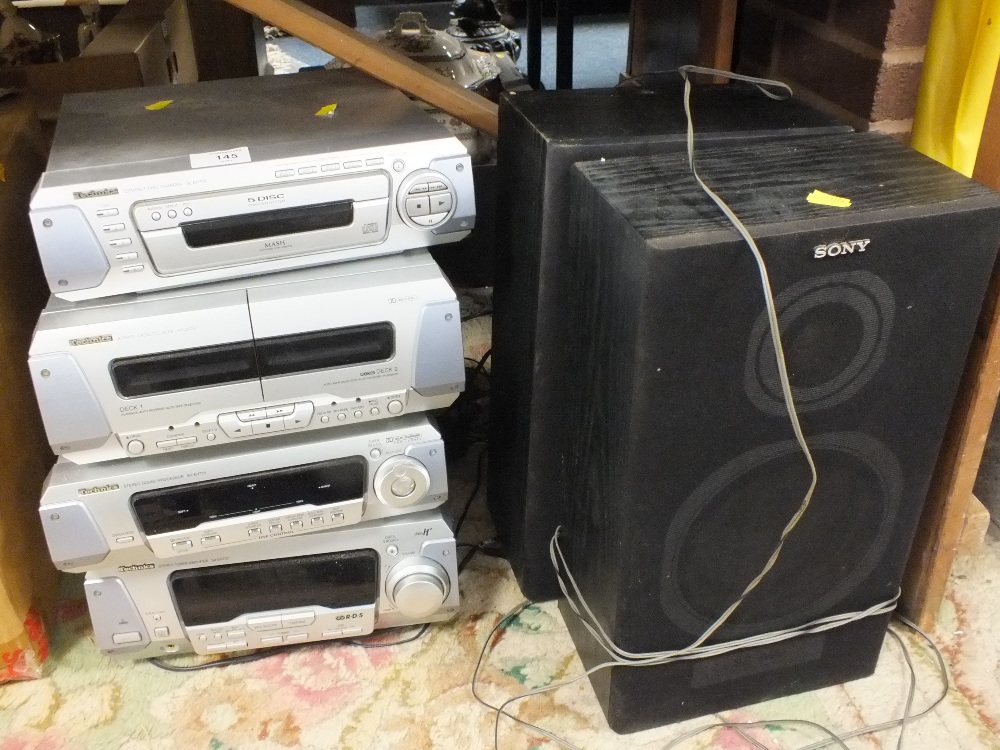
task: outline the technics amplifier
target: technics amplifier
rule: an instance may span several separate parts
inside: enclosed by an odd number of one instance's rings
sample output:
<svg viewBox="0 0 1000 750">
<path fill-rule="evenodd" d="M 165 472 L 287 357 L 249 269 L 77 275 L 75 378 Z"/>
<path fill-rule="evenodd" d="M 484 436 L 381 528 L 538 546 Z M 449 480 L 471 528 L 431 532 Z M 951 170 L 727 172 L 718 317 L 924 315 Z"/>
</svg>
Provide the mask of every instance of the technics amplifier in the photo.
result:
<svg viewBox="0 0 1000 750">
<path fill-rule="evenodd" d="M 139 658 L 194 651 L 199 655 L 365 635 L 376 629 L 447 620 L 456 613 L 460 604 L 454 534 L 438 512 L 430 511 L 341 530 L 295 538 L 281 538 L 176 560 L 120 567 L 87 573 L 84 586 L 97 645 L 104 653 Z"/>
<path fill-rule="evenodd" d="M 449 406 L 465 385 L 459 306 L 454 292 L 425 249 L 326 267 L 146 295 L 73 304 L 53 298 L 39 320 L 30 349 L 29 368 L 51 448 L 78 464 L 242 441 L 286 431 L 323 429 Z"/>
<path fill-rule="evenodd" d="M 476 219 L 470 155 L 457 139 L 398 91 L 355 71 L 317 72 L 71 95 L 64 98 L 48 166 L 31 201 L 31 219 L 46 277 L 53 293 L 71 301 L 181 286 L 378 255 L 458 240 L 468 235 Z"/>
<path fill-rule="evenodd" d="M 78 573 L 98 566 L 143 563 L 269 539 L 310 533 L 440 506 L 447 498 L 445 451 L 440 434 L 425 416 L 417 414 L 374 425 L 356 425 L 326 434 L 300 433 L 246 445 L 227 445 L 216 450 L 116 461 L 80 466 L 61 458 L 50 473 L 43 490 L 39 511 L 51 558 L 59 569 Z"/>
</svg>

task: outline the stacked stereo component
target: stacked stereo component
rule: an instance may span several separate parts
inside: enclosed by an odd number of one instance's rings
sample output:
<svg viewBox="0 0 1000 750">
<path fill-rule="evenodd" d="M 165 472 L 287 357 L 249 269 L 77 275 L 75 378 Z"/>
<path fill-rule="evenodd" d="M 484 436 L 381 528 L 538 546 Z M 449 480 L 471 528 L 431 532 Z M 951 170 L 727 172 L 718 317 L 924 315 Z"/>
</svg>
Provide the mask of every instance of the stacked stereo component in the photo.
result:
<svg viewBox="0 0 1000 750">
<path fill-rule="evenodd" d="M 465 385 L 461 325 L 457 296 L 425 247 L 466 237 L 476 219 L 469 156 L 459 142 L 398 92 L 352 72 L 326 72 L 71 96 L 65 99 L 48 167 L 32 199 L 31 218 L 52 296 L 36 327 L 28 363 L 50 446 L 59 458 L 43 488 L 39 511 L 53 562 L 61 570 L 86 573 L 85 589 L 97 644 L 105 653 L 138 658 L 191 651 L 207 654 L 364 635 L 376 629 L 447 620 L 459 607 L 454 535 L 440 511 L 448 492 L 444 444 L 430 413 L 451 405 Z"/>
</svg>

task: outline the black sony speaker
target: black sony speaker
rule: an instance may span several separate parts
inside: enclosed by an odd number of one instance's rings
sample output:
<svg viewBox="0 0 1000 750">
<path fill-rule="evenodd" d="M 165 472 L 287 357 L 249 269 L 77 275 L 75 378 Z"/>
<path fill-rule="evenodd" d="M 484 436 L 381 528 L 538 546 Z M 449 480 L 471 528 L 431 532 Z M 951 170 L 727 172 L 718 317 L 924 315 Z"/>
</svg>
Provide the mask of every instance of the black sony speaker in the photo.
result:
<svg viewBox="0 0 1000 750">
<path fill-rule="evenodd" d="M 571 508 L 562 539 L 571 570 L 598 620 L 618 646 L 636 653 L 688 647 L 730 605 L 763 567 L 808 489 L 811 473 L 793 435 L 781 391 L 758 267 L 749 248 L 693 180 L 684 154 L 580 163 L 571 170 L 570 210 L 563 331 L 575 356 L 563 367 L 562 411 L 572 443 L 564 447 Z M 787 540 L 778 563 L 708 643 L 717 643 L 794 627 L 828 616 L 865 610 L 896 595 L 1000 242 L 1000 196 L 888 138 L 868 133 L 702 145 L 695 155 L 700 174 L 746 223 L 766 261 L 795 403 L 820 478 L 809 508 Z M 882 614 L 824 633 L 712 657 L 644 668 L 615 667 L 595 674 L 591 681 L 613 730 L 629 732 L 865 676 L 874 669 L 889 617 Z M 575 615 L 563 611 L 587 667 L 607 660 Z M 846 208 L 817 205 L 808 198 L 815 189 L 852 201 Z"/>
<path fill-rule="evenodd" d="M 530 600 L 555 599 L 559 592 L 548 554 L 548 542 L 569 501 L 566 491 L 569 479 L 564 452 L 564 388 L 567 371 L 575 367 L 576 354 L 566 337 L 563 306 L 573 281 L 567 270 L 570 263 L 568 173 L 575 161 L 685 151 L 687 121 L 683 106 L 683 86 L 678 76 L 674 86 L 661 84 L 656 90 L 633 88 L 525 92 L 507 96 L 501 101 L 498 158 L 500 174 L 497 254 L 494 299 L 488 498 L 491 513 L 521 589 Z M 752 87 L 737 84 L 694 86 L 692 99 L 699 142 L 738 142 L 780 135 L 848 133 L 850 129 L 796 101 L 772 101 Z"/>
</svg>

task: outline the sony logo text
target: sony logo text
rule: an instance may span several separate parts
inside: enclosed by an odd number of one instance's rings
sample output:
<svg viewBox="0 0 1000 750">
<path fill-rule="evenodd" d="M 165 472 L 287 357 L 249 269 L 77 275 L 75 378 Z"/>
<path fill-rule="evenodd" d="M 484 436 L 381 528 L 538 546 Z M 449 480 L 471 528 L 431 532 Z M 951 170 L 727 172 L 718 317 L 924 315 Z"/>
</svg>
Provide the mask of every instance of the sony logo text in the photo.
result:
<svg viewBox="0 0 1000 750">
<path fill-rule="evenodd" d="M 825 245 L 817 245 L 813 250 L 814 254 L 814 258 L 835 257 L 836 256 L 864 252 L 871 240 L 869 239 L 861 239 L 847 241 L 830 243 Z"/>
</svg>

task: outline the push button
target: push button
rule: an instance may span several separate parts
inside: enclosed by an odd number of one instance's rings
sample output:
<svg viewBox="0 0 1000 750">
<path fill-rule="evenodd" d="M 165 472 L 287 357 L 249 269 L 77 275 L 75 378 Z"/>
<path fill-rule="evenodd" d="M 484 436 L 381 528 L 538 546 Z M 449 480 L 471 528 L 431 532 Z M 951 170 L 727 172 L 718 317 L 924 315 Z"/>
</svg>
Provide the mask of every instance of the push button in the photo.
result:
<svg viewBox="0 0 1000 750">
<path fill-rule="evenodd" d="M 285 430 L 284 420 L 280 419 L 267 419 L 258 421 L 251 423 L 253 435 L 260 435 L 272 433 Z"/>
<path fill-rule="evenodd" d="M 228 437 L 233 438 L 238 438 L 252 435 L 252 428 L 249 423 L 241 422 L 234 412 L 219 415 L 218 422 L 219 426 Z"/>
<path fill-rule="evenodd" d="M 365 161 L 366 166 L 371 167 L 380 166 L 384 164 L 384 158 L 372 158 Z"/>
<path fill-rule="evenodd" d="M 119 215 L 119 210 L 116 208 L 110 208 L 108 209 L 101 209 L 97 210 L 96 215 L 101 218 L 113 217 Z"/>
<path fill-rule="evenodd" d="M 304 522 L 300 520 L 295 520 L 290 523 L 290 529 L 294 531 L 302 530 L 304 527 Z"/>
<path fill-rule="evenodd" d="M 191 550 L 193 547 L 193 542 L 190 540 L 184 540 L 180 541 L 176 541 L 172 543 L 172 549 L 176 552 L 185 552 Z"/>
<path fill-rule="evenodd" d="M 168 218 L 173 219 L 177 218 L 177 214 L 176 210 L 169 210 L 167 213 Z"/>
<path fill-rule="evenodd" d="M 364 412 L 359 409 L 354 411 L 354 415 L 356 418 L 360 418 L 364 416 Z"/>
<path fill-rule="evenodd" d="M 236 412 L 237 417 L 242 421 L 253 421 L 267 418 L 269 416 L 266 408 L 258 408 L 260 409 L 244 410 Z"/>
<path fill-rule="evenodd" d="M 284 417 L 293 414 L 295 408 L 295 404 L 290 404 L 274 407 L 268 407 L 266 410 L 266 418 Z"/>
<path fill-rule="evenodd" d="M 131 265 L 122 267 L 122 272 L 126 274 L 136 273 L 140 272 L 144 270 L 144 265 L 140 264 L 138 265 Z"/>
<path fill-rule="evenodd" d="M 357 168 L 362 166 L 362 162 L 359 160 L 348 161 L 344 162 L 344 168 Z"/>
<path fill-rule="evenodd" d="M 453 203 L 451 193 L 434 194 L 430 196 L 431 209 L 431 213 L 446 213 L 451 211 Z"/>
<path fill-rule="evenodd" d="M 378 416 L 382 413 L 378 407 L 372 407 L 370 410 L 370 414 L 373 416 Z"/>
<path fill-rule="evenodd" d="M 429 227 L 441 223 L 446 218 L 447 214 L 443 213 L 437 213 L 424 216 L 411 216 L 412 221 L 421 226 Z"/>
<path fill-rule="evenodd" d="M 193 215 L 193 209 L 189 207 L 183 209 L 183 212 L 182 212 L 184 216 L 189 217 Z"/>
<path fill-rule="evenodd" d="M 411 197 L 406 199 L 406 212 L 408 216 L 412 217 L 429 215 L 430 211 L 430 199 L 426 196 Z"/>
<path fill-rule="evenodd" d="M 111 233 L 115 232 L 124 231 L 126 227 L 124 223 L 116 223 L 103 226 L 103 231 L 106 233 Z"/>
<path fill-rule="evenodd" d="M 408 194 L 417 194 L 426 193 L 429 191 L 429 187 L 428 183 L 419 183 L 414 185 L 409 189 Z"/>
<path fill-rule="evenodd" d="M 252 617 L 247 619 L 247 627 L 252 630 L 257 631 L 262 631 L 277 630 L 283 628 L 281 616 L 268 616 L 266 617 Z"/>
<path fill-rule="evenodd" d="M 401 401 L 397 400 L 393 400 L 388 403 L 387 408 L 390 414 L 394 415 L 399 414 L 403 411 L 403 405 Z"/>
<path fill-rule="evenodd" d="M 156 441 L 156 448 L 163 448 L 172 447 L 177 445 L 178 441 L 177 439 L 172 439 L 170 440 Z"/>
<path fill-rule="evenodd" d="M 132 455 L 139 455 L 145 450 L 145 446 L 143 442 L 139 440 L 131 440 L 127 443 L 126 448 L 127 452 Z"/>
<path fill-rule="evenodd" d="M 314 174 L 318 172 L 318 167 L 311 166 L 309 167 L 303 167 L 298 169 L 298 173 L 301 175 L 307 175 Z"/>
<path fill-rule="evenodd" d="M 310 519 L 310 526 L 320 526 L 324 525 L 325 521 L 324 516 L 315 516 Z"/>
<path fill-rule="evenodd" d="M 292 169 L 284 169 L 275 171 L 275 177 L 278 178 L 293 176 L 296 172 Z"/>
<path fill-rule="evenodd" d="M 271 524 L 269 527 L 269 533 L 278 533 L 282 532 L 283 528 L 281 524 Z"/>
<path fill-rule="evenodd" d="M 293 633 L 295 634 L 290 634 L 285 637 L 285 641 L 289 643 L 302 642 L 308 639 L 308 633 Z"/>
<path fill-rule="evenodd" d="M 197 442 L 198 438 L 194 436 L 189 436 L 191 437 L 186 437 L 178 438 L 176 442 L 179 445 L 188 445 L 193 444 Z"/>
<path fill-rule="evenodd" d="M 119 261 L 127 261 L 134 260 L 138 258 L 138 252 L 128 252 L 116 254 L 115 259 Z"/>
<path fill-rule="evenodd" d="M 432 181 L 427 184 L 431 192 L 438 191 L 443 191 L 448 189 L 446 184 L 440 181 Z"/>
<path fill-rule="evenodd" d="M 259 639 L 262 646 L 270 646 L 280 644 L 285 640 L 282 636 L 270 636 Z"/>
<path fill-rule="evenodd" d="M 210 653 L 223 652 L 227 650 L 228 646 L 224 643 L 220 643 L 218 644 L 211 644 L 206 647 L 206 651 Z"/>
<path fill-rule="evenodd" d="M 294 405 L 294 410 L 292 414 L 284 417 L 284 428 L 289 430 L 302 428 L 308 426 L 312 418 L 314 412 L 314 408 L 312 402 L 299 402 Z"/>
<path fill-rule="evenodd" d="M 169 637 L 170 633 L 169 627 L 163 626 L 154 628 L 154 635 L 159 638 Z"/>
<path fill-rule="evenodd" d="M 227 633 L 227 637 L 237 639 L 241 639 L 246 637 L 246 634 L 244 630 L 234 630 Z"/>
<path fill-rule="evenodd" d="M 201 546 L 216 546 L 221 544 L 221 535 L 212 535 L 201 538 Z"/>
<path fill-rule="evenodd" d="M 116 538 L 116 544 L 125 544 L 130 543 L 134 541 L 134 536 L 130 535 L 125 536 L 121 536 Z"/>
<path fill-rule="evenodd" d="M 252 538 L 256 538 L 261 536 L 263 530 L 259 527 L 253 527 L 248 530 L 248 536 Z"/>
<path fill-rule="evenodd" d="M 112 247 L 123 247 L 132 245 L 132 238 L 125 237 L 127 238 L 117 238 L 109 240 L 109 245 Z M 129 259 L 137 257 L 137 254 L 133 253 L 129 253 L 125 256 L 131 256 L 131 258 L 115 256 L 119 259 Z"/>
<path fill-rule="evenodd" d="M 326 172 L 336 171 L 340 169 L 340 165 L 335 163 L 329 163 L 321 166 L 321 171 Z"/>
<path fill-rule="evenodd" d="M 296 613 L 281 616 L 281 620 L 283 628 L 302 628 L 307 627 L 315 621 L 315 614 L 310 611 L 306 612 Z"/>
<path fill-rule="evenodd" d="M 141 642 L 143 640 L 141 633 L 132 631 L 130 632 L 116 633 L 112 635 L 112 639 L 115 644 L 124 644 Z"/>
</svg>

